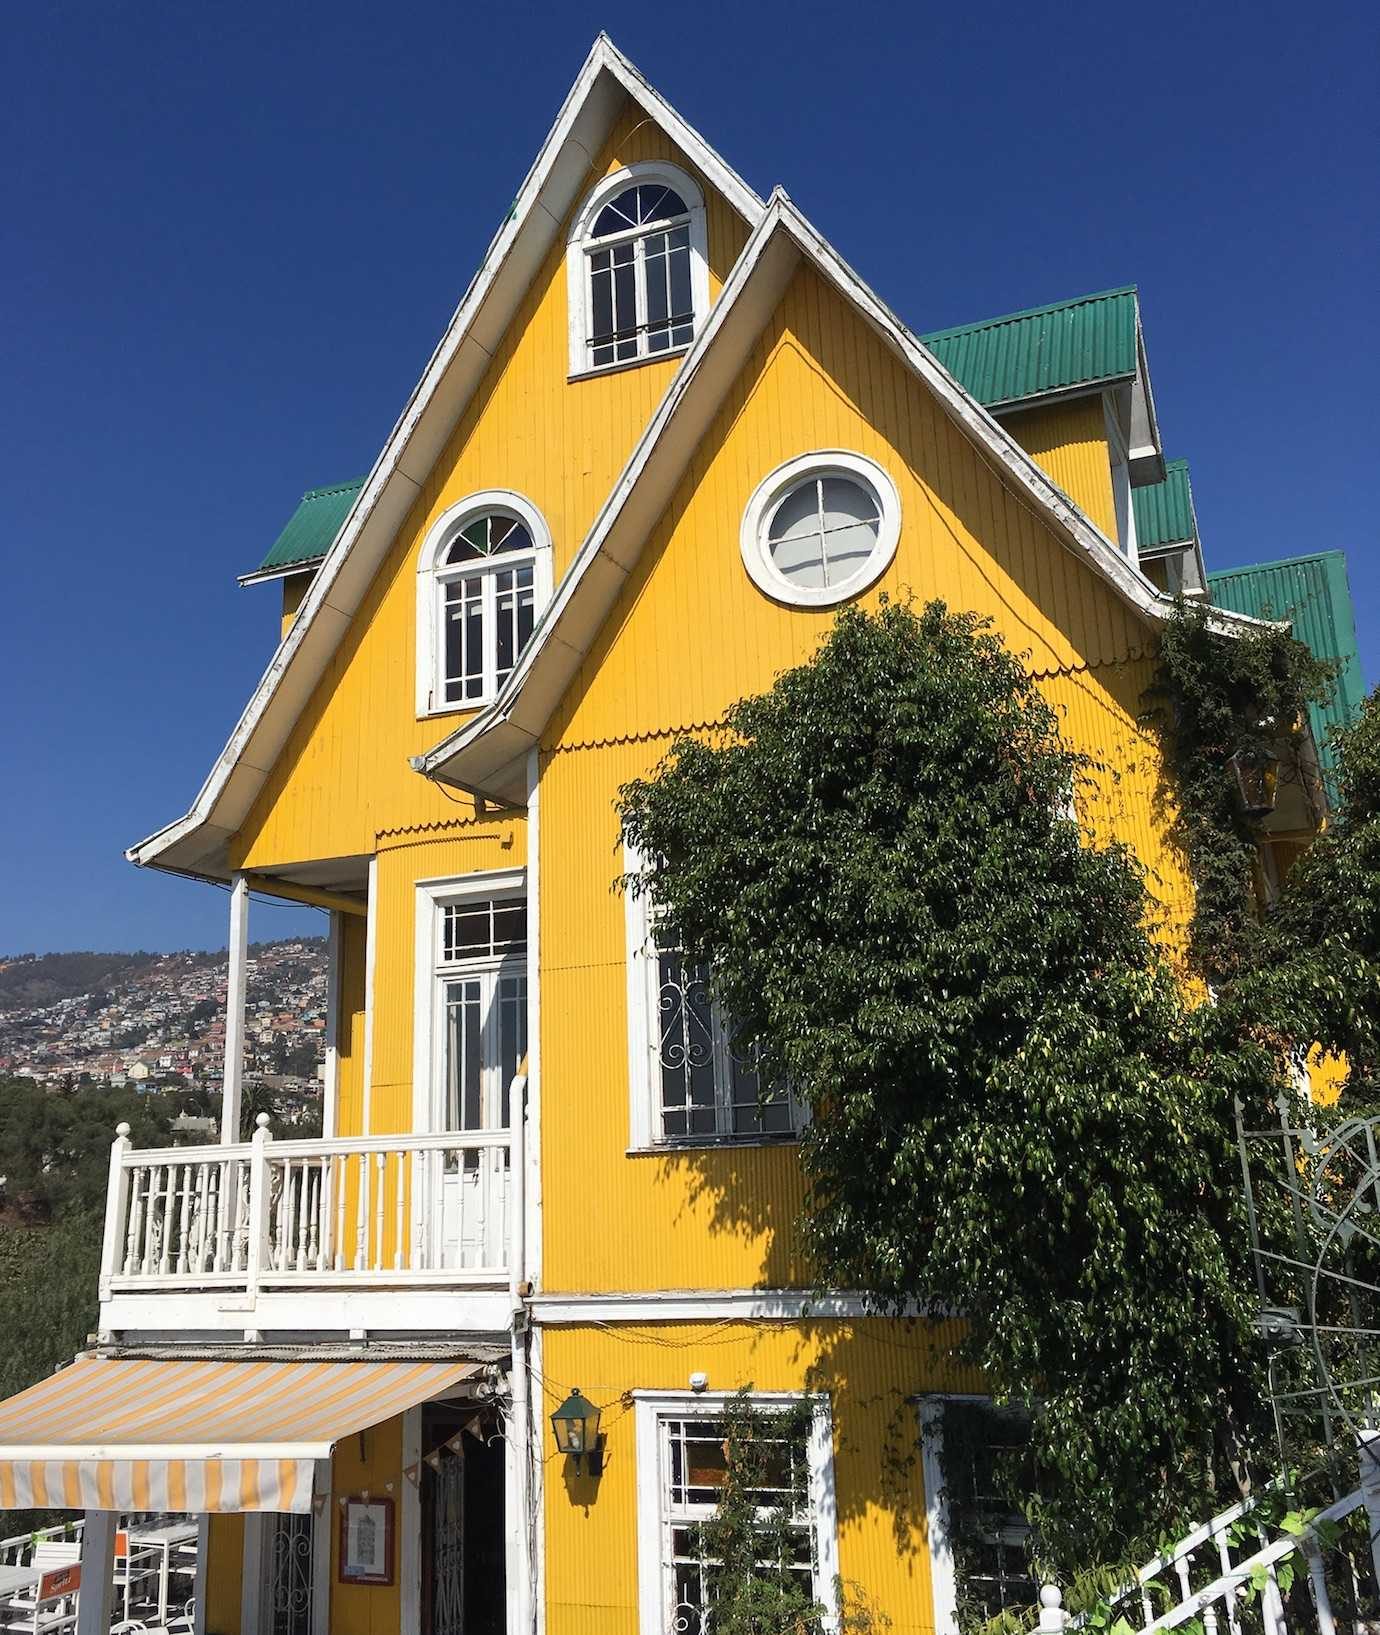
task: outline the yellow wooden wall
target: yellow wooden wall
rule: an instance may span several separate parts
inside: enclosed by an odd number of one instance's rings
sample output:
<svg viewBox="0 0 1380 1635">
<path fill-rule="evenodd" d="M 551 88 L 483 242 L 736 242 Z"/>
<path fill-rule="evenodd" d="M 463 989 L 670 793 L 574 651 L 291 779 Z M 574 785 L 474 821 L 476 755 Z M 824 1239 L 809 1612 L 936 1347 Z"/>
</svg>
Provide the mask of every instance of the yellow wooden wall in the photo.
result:
<svg viewBox="0 0 1380 1635">
<path fill-rule="evenodd" d="M 381 829 L 453 819 L 458 798 L 412 773 L 407 758 L 429 749 L 463 718 L 459 713 L 418 721 L 415 712 L 415 572 L 418 552 L 429 528 L 444 510 L 474 491 L 502 486 L 523 494 L 538 508 L 553 533 L 556 577 L 563 574 L 675 371 L 673 359 L 569 382 L 564 224 L 484 377 L 407 517 L 350 628 L 230 848 L 232 867 L 266 868 L 310 858 L 368 854 Z M 654 123 L 632 110 L 626 113 L 590 171 L 590 182 L 625 164 L 660 157 L 688 164 Z M 706 199 L 711 294 L 716 294 L 746 240 L 746 226 L 700 176 Z"/>
<path fill-rule="evenodd" d="M 687 1391 L 690 1372 L 704 1370 L 711 1391 L 731 1391 L 749 1383 L 759 1391 L 821 1390 L 829 1392 L 833 1417 L 840 1562 L 843 1579 L 864 1586 L 892 1622 L 892 1635 L 914 1635 L 933 1627 L 915 1396 L 929 1390 L 978 1390 L 976 1378 L 956 1370 L 943 1353 L 958 1338 L 953 1324 L 924 1325 L 869 1320 L 854 1322 L 662 1324 L 548 1328 L 544 1331 L 543 1378 L 546 1414 L 576 1385 L 602 1408 L 606 1448 L 604 1474 L 597 1480 L 575 1474 L 544 1440 L 547 1635 L 638 1635 L 636 1444 L 630 1393 L 637 1390 Z"/>
<path fill-rule="evenodd" d="M 341 1440 L 333 1455 L 330 1500 L 314 1515 L 314 1526 L 330 1529 L 331 1552 L 329 1629 L 332 1635 L 399 1635 L 402 1510 L 402 1421 L 400 1417 Z M 340 1497 L 360 1494 L 367 1489 L 373 1495 L 387 1495 L 395 1501 L 394 1585 L 368 1586 L 338 1583 Z M 212 1516 L 207 1569 L 207 1635 L 262 1635 L 242 1628 L 244 1517 L 240 1515 Z"/>
<path fill-rule="evenodd" d="M 542 761 L 540 842 L 545 1286 L 557 1290 L 728 1288 L 808 1282 L 794 1234 L 802 1186 L 793 1150 L 754 1146 L 630 1155 L 624 904 L 611 889 L 620 865 L 614 804 L 620 785 L 651 770 L 679 732 L 712 724 L 738 697 L 768 687 L 779 670 L 808 658 L 831 625 L 833 612 L 780 607 L 759 593 L 743 571 L 738 520 L 755 484 L 779 463 L 810 448 L 844 447 L 873 456 L 891 473 L 902 498 L 902 535 L 895 562 L 864 601 L 874 605 L 882 593 L 982 611 L 1035 672 L 1072 745 L 1105 763 L 1080 796 L 1080 813 L 1093 839 L 1129 842 L 1146 867 L 1157 926 L 1177 949 L 1192 890 L 1168 829 L 1172 810 L 1155 741 L 1138 719 L 1154 648 L 1153 632 L 1021 505 L 889 353 L 813 275 L 803 272 L 728 399 L 549 730 Z M 612 1138 L 589 1142 L 591 1125 Z M 580 1165 L 557 1160 L 578 1149 Z"/>
<path fill-rule="evenodd" d="M 243 1515 L 218 1515 L 211 1518 L 207 1560 L 205 1628 L 209 1635 L 241 1635 L 244 1522 Z"/>
<path fill-rule="evenodd" d="M 1119 544 L 1111 474 L 1110 451 L 1102 396 L 1092 395 L 1003 417 L 1004 428 L 1113 542 Z"/>
<path fill-rule="evenodd" d="M 286 576 L 281 583 L 281 595 L 280 639 L 286 636 L 307 593 L 315 576 L 313 570 Z"/>
</svg>

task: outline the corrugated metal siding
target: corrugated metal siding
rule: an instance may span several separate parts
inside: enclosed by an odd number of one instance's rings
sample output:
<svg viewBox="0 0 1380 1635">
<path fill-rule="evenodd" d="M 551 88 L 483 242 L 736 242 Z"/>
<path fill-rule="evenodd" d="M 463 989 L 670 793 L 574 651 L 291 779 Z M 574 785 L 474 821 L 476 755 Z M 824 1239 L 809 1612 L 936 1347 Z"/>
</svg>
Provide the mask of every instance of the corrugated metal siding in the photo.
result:
<svg viewBox="0 0 1380 1635">
<path fill-rule="evenodd" d="M 298 563 L 309 563 L 320 559 L 329 550 L 365 480 L 361 478 L 306 491 L 280 534 L 255 571 L 260 572 L 279 570 Z"/>
<path fill-rule="evenodd" d="M 1133 377 L 1137 368 L 1136 322 L 1138 297 L 1134 287 L 1126 287 L 922 336 L 924 343 L 971 394 L 988 407 L 1016 402 L 1046 393 Z"/>
<path fill-rule="evenodd" d="M 1329 782 L 1335 776 L 1335 758 L 1327 742 L 1331 730 L 1354 722 L 1365 696 L 1345 554 L 1341 551 L 1327 551 L 1210 574 L 1207 579 L 1213 604 L 1262 617 L 1291 620 L 1295 634 L 1317 657 L 1341 663 L 1332 701 L 1324 706 L 1310 706 L 1310 720 Z"/>
<path fill-rule="evenodd" d="M 562 575 L 656 405 L 676 365 L 663 361 L 569 384 L 564 226 L 465 413 L 442 454 L 231 848 L 235 866 L 271 868 L 286 861 L 371 852 L 376 831 L 405 825 L 442 823 L 457 816 L 456 797 L 412 773 L 408 757 L 427 751 L 464 717 L 451 716 L 418 722 L 415 715 L 415 566 L 422 539 L 441 511 L 476 490 L 502 487 L 522 493 L 541 511 L 553 534 L 556 576 Z M 654 123 L 627 113 L 591 171 L 591 178 L 640 159 L 684 159 Z M 745 241 L 746 228 L 702 178 L 707 203 L 712 292 L 716 294 Z"/>
<path fill-rule="evenodd" d="M 1117 528 L 1106 420 L 1101 398 L 1095 395 L 1021 412 L 1003 420 L 1004 427 L 1073 502 L 1089 516 L 1112 542 L 1117 544 Z"/>
<path fill-rule="evenodd" d="M 882 594 L 946 601 L 991 616 L 1013 649 L 1028 654 L 1032 670 L 1049 671 L 1122 659 L 1147 641 L 1146 625 L 1014 495 L 974 446 L 866 325 L 811 272 L 800 272 L 714 421 L 550 729 L 549 743 L 602 742 L 721 716 L 733 699 L 768 686 L 779 669 L 807 658 L 833 623 L 833 611 L 780 607 L 759 593 L 743 569 L 738 535 L 744 506 L 759 481 L 784 461 L 812 448 L 845 448 L 876 458 L 896 481 L 902 509 L 901 541 L 893 564 L 861 601 L 873 605 Z"/>
<path fill-rule="evenodd" d="M 804 1190 L 794 1149 L 775 1147 L 701 1150 L 629 1157 L 629 1081 L 625 907 L 613 884 L 622 867 L 613 801 L 621 784 L 650 770 L 669 746 L 667 738 L 555 756 L 544 766 L 540 810 L 541 985 L 544 1284 L 550 1289 L 594 1291 L 803 1285 L 806 1279 L 795 1233 Z M 625 1232 L 588 1231 L 590 1200 L 598 1198 L 601 1219 L 628 1224 Z M 582 1153 L 578 1166 L 565 1161 L 573 1150 Z M 587 1140 L 591 1127 L 603 1132 L 600 1141 Z"/>
<path fill-rule="evenodd" d="M 834 1458 L 840 1567 L 844 1580 L 863 1589 L 891 1620 L 892 1635 L 915 1635 L 934 1629 L 916 1396 L 927 1391 L 980 1390 L 977 1377 L 942 1360 L 959 1336 L 958 1325 L 861 1320 L 849 1322 L 616 1325 L 546 1329 L 542 1346 L 548 1413 L 574 1383 L 602 1408 L 607 1456 L 598 1484 L 549 1469 L 545 1490 L 547 1628 L 551 1635 L 638 1635 L 636 1420 L 625 1394 L 637 1390 L 685 1391 L 691 1370 L 707 1371 L 711 1390 L 827 1391 L 834 1421 Z"/>
<path fill-rule="evenodd" d="M 1132 498 L 1138 547 L 1142 550 L 1197 540 L 1198 534 L 1187 460 L 1166 461 L 1166 478 L 1161 482 L 1132 489 Z"/>
</svg>

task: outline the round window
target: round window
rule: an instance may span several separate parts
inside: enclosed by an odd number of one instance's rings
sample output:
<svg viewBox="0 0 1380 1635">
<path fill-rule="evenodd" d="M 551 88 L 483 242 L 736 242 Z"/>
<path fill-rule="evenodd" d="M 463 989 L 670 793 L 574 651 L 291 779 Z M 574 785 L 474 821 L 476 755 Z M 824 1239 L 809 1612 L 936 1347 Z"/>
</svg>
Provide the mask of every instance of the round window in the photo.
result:
<svg viewBox="0 0 1380 1635">
<path fill-rule="evenodd" d="M 800 458 L 776 470 L 756 491 L 743 520 L 742 547 L 745 564 L 756 585 L 775 599 L 810 606 L 839 602 L 863 590 L 878 578 L 894 555 L 899 532 L 899 502 L 894 485 L 881 468 L 859 456 L 835 451 Z"/>
</svg>

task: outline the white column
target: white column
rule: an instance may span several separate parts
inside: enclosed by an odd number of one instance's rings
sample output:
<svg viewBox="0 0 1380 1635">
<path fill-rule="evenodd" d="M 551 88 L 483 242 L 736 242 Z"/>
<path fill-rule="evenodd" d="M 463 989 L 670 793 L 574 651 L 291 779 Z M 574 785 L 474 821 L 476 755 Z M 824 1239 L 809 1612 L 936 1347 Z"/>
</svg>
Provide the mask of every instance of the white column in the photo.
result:
<svg viewBox="0 0 1380 1635">
<path fill-rule="evenodd" d="M 119 1521 L 118 1513 L 112 1511 L 86 1510 L 81 1547 L 81 1582 L 76 1629 L 76 1635 L 107 1635 L 113 1620 L 114 1599 L 113 1582 L 115 1536 Z"/>
<path fill-rule="evenodd" d="M 330 1458 L 316 1461 L 313 1490 L 312 1531 L 312 1635 L 329 1635 L 332 1539 L 334 1524 L 332 1501 L 332 1464 Z"/>
<path fill-rule="evenodd" d="M 248 885 L 244 875 L 235 875 L 230 898 L 229 943 L 227 953 L 227 980 L 222 1122 L 222 1143 L 236 1143 L 239 1137 L 245 1033 L 246 971 L 248 936 Z"/>
<path fill-rule="evenodd" d="M 325 1139 L 334 1138 L 337 1133 L 338 1110 L 341 974 L 341 947 L 343 932 L 343 917 L 340 911 L 330 911 L 328 923 L 326 989 L 326 1015 L 322 1117 L 322 1132 Z"/>
<path fill-rule="evenodd" d="M 268 1585 L 273 1531 L 276 1521 L 275 1515 L 255 1511 L 244 1516 L 244 1524 L 241 1617 L 241 1630 L 259 1632 L 267 1626 Z"/>
<path fill-rule="evenodd" d="M 363 1053 L 361 1135 L 372 1134 L 372 1089 L 375 989 L 375 966 L 378 920 L 378 859 L 376 855 L 370 858 L 368 868 L 365 973 L 365 1003 Z"/>
</svg>

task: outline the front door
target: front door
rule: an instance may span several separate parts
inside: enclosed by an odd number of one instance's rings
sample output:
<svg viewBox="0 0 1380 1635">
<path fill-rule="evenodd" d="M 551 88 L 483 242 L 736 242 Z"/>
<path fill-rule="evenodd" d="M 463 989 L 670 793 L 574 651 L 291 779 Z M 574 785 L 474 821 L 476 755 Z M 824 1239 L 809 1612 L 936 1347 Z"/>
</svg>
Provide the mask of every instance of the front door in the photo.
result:
<svg viewBox="0 0 1380 1635">
<path fill-rule="evenodd" d="M 433 1128 L 450 1132 L 508 1132 L 511 1114 L 509 1088 L 527 1052 L 527 984 L 524 898 L 467 900 L 442 906 L 437 982 L 439 1069 L 433 1081 Z M 502 1266 L 507 1240 L 509 1155 L 506 1143 L 447 1155 L 442 1175 L 440 1232 L 443 1266 L 457 1270 Z"/>
<path fill-rule="evenodd" d="M 424 1411 L 421 1485 L 422 1635 L 505 1635 L 507 1628 L 505 1498 L 505 1448 L 499 1420 L 494 1412 L 431 1404 Z"/>
</svg>

